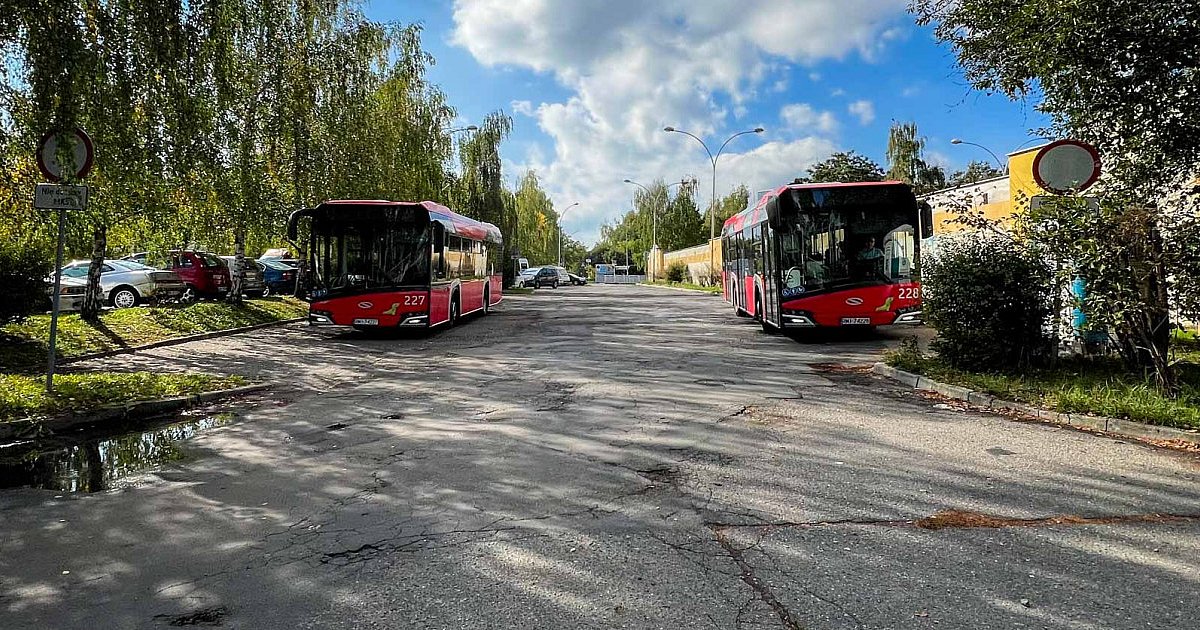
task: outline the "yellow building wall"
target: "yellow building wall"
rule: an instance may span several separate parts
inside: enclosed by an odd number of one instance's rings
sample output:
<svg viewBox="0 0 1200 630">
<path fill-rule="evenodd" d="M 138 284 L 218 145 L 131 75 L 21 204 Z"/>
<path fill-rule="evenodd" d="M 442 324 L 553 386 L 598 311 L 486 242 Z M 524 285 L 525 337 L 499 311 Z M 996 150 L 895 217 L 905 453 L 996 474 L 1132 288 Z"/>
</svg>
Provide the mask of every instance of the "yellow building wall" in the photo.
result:
<svg viewBox="0 0 1200 630">
<path fill-rule="evenodd" d="M 679 250 L 664 253 L 662 267 L 663 273 L 675 263 L 682 263 L 691 270 L 693 265 L 701 265 L 706 270 L 711 262 L 718 271 L 721 267 L 722 253 L 720 238 L 716 238 L 705 244 Z"/>
<path fill-rule="evenodd" d="M 982 210 L 985 217 L 1002 225 L 1008 225 L 1013 215 L 1027 211 L 1031 197 L 1050 194 L 1039 186 L 1033 176 L 1033 162 L 1041 146 L 1036 146 L 1008 155 L 1008 177 L 1009 199 L 1002 201 L 974 206 L 973 210 Z M 949 233 L 968 229 L 961 225 L 954 223 L 957 213 L 934 207 L 934 234 Z"/>
</svg>

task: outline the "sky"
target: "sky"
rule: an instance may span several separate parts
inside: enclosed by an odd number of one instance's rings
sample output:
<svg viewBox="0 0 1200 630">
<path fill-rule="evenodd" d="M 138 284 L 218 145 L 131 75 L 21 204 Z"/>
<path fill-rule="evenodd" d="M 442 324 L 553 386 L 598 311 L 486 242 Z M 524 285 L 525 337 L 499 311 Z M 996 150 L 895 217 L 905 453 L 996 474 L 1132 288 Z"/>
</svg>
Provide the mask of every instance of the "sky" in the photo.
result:
<svg viewBox="0 0 1200 630">
<path fill-rule="evenodd" d="M 1046 124 L 1032 104 L 972 91 L 958 71 L 952 51 L 906 13 L 907 0 L 368 0 L 364 12 L 374 20 L 423 24 L 423 47 L 437 60 L 428 77 L 445 92 L 466 126 L 499 109 L 514 118 L 514 132 L 502 148 L 506 181 L 513 182 L 527 170 L 534 170 L 560 211 L 577 202 L 562 218 L 565 233 L 590 245 L 597 241 L 601 224 L 614 221 L 631 208 L 634 187 L 624 181 L 699 179 L 698 205 L 706 208 L 711 197 L 712 165 L 699 141 L 662 130 L 669 125 L 701 137 L 714 154 L 729 135 L 762 126 L 766 131 L 734 138 L 717 160 L 717 197 L 744 183 L 754 192 L 787 183 L 833 152 L 853 149 L 884 165 L 888 129 L 893 121 L 914 121 L 927 141 L 926 159 L 954 172 L 972 160 L 995 161 L 983 148 L 950 142 L 953 137 L 980 144 L 1001 157 L 1035 137 L 1031 131 Z"/>
</svg>

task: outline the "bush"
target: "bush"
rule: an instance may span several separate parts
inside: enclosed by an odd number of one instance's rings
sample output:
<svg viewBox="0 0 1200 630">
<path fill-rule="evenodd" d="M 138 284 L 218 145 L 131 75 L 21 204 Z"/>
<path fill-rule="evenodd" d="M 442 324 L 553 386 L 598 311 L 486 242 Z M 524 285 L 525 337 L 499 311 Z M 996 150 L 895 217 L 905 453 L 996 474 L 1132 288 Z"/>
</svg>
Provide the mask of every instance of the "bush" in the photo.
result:
<svg viewBox="0 0 1200 630">
<path fill-rule="evenodd" d="M 683 282 L 688 278 L 687 267 L 683 262 L 675 262 L 668 266 L 666 273 L 666 279 L 670 282 L 679 283 Z"/>
<path fill-rule="evenodd" d="M 1049 356 L 1050 346 L 1047 325 L 1052 309 L 1053 273 L 1042 257 L 1004 236 L 982 231 L 941 240 L 936 252 L 925 260 L 922 273 L 924 317 L 939 333 L 932 346 L 948 364 L 961 369 L 991 371 L 1031 366 Z"/>
<path fill-rule="evenodd" d="M 8 322 L 42 310 L 49 308 L 49 300 L 46 290 L 45 278 L 51 273 L 51 263 L 41 252 L 33 248 L 21 247 L 12 244 L 0 243 L 0 323 Z"/>
</svg>

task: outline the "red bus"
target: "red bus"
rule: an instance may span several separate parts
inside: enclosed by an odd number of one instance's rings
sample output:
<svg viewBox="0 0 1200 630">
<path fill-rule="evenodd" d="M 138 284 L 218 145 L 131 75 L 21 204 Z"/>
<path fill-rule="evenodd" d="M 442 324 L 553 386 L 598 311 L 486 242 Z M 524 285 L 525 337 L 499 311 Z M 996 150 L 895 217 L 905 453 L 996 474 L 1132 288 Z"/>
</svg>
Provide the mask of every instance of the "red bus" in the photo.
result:
<svg viewBox="0 0 1200 630">
<path fill-rule="evenodd" d="M 308 219 L 310 324 L 350 326 L 361 329 L 392 328 L 427 328 L 445 324 L 452 326 L 463 316 L 477 311 L 485 314 L 502 299 L 501 232 L 493 225 L 464 217 L 434 202 L 412 202 L 336 200 L 293 213 L 288 222 L 288 238 L 295 242 L 300 219 Z"/>
<path fill-rule="evenodd" d="M 766 332 L 827 327 L 917 324 L 921 322 L 920 285 L 913 276 L 922 234 L 929 231 L 930 216 L 918 203 L 910 187 L 902 182 L 788 184 L 763 195 L 756 204 L 726 221 L 722 229 L 723 295 L 739 315 L 756 318 Z"/>
</svg>

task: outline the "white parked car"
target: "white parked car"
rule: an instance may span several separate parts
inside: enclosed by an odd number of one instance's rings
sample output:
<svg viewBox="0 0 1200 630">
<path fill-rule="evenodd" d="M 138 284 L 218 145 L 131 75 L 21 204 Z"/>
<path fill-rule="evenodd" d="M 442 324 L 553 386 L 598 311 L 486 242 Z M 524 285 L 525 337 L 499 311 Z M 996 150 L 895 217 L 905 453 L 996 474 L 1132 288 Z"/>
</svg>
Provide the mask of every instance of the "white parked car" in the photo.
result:
<svg viewBox="0 0 1200 630">
<path fill-rule="evenodd" d="M 186 287 L 178 275 L 171 271 L 159 270 L 133 261 L 106 259 L 102 265 L 100 282 L 107 304 L 116 308 L 129 308 L 148 301 L 157 302 L 178 299 L 183 293 Z M 90 264 L 89 260 L 78 260 L 70 263 L 62 268 L 63 286 L 85 285 Z M 72 301 L 82 303 L 82 294 Z M 62 293 L 61 297 L 66 297 L 69 293 Z M 60 303 L 60 308 L 67 310 Z"/>
</svg>

